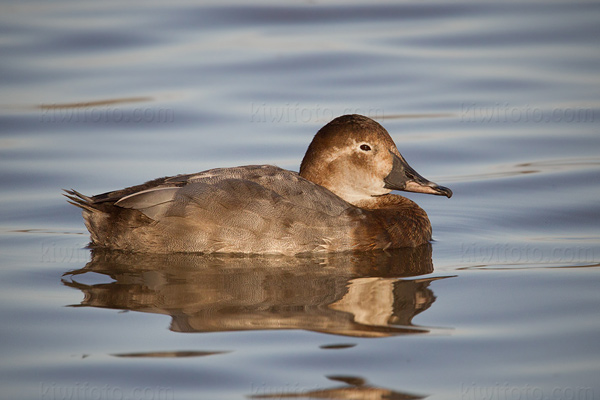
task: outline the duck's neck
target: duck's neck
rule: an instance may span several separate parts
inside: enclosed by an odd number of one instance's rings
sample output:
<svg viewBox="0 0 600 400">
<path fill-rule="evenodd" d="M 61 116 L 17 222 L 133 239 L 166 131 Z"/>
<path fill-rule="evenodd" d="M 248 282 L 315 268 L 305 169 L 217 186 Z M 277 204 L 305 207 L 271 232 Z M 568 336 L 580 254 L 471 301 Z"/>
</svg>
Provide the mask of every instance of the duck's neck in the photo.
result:
<svg viewBox="0 0 600 400">
<path fill-rule="evenodd" d="M 415 203 L 409 199 L 398 195 L 388 194 L 359 201 L 353 204 L 360 208 L 367 210 L 372 216 L 371 220 L 373 225 L 379 226 L 386 231 L 390 245 L 390 247 L 414 247 L 426 243 L 431 240 L 431 225 L 426 212 Z"/>
</svg>

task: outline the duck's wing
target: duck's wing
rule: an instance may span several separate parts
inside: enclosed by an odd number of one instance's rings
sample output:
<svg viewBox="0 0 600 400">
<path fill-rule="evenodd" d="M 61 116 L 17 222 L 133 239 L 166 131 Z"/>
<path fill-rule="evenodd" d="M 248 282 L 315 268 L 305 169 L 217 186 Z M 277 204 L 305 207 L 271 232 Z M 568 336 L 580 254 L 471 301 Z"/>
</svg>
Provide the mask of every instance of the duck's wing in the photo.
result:
<svg viewBox="0 0 600 400">
<path fill-rule="evenodd" d="M 276 208 L 290 212 L 290 208 L 307 211 L 311 210 L 333 216 L 340 215 L 352 206 L 328 190 L 302 178 L 297 173 L 268 165 L 262 165 L 220 169 L 215 169 L 193 174 L 162 178 L 129 188 L 92 197 L 94 203 L 112 202 L 118 207 L 138 210 L 155 221 L 167 216 L 178 216 L 185 217 L 191 209 L 202 209 L 221 216 L 254 210 L 258 213 L 273 214 Z"/>
<path fill-rule="evenodd" d="M 175 193 L 177 189 L 196 182 L 214 182 L 229 178 L 239 178 L 249 174 L 256 175 L 257 169 L 264 166 L 247 166 L 249 167 L 225 168 L 219 168 L 191 174 L 183 174 L 174 176 L 158 178 L 141 184 L 92 196 L 86 196 L 74 190 L 65 190 L 67 196 L 72 204 L 80 207 L 83 205 L 90 207 L 99 206 L 106 203 L 113 204 L 121 202 L 119 205 L 126 208 L 137 208 L 136 203 L 139 199 L 139 204 L 140 208 L 145 208 L 152 202 L 162 203 Z"/>
<path fill-rule="evenodd" d="M 177 193 L 180 191 L 181 187 L 158 187 L 134 193 L 121 198 L 113 204 L 113 205 L 123 208 L 135 209 L 140 211 L 148 217 L 154 220 L 156 220 L 166 212 L 173 204 L 176 200 Z"/>
<path fill-rule="evenodd" d="M 395 207 L 384 207 L 374 210 L 355 207 L 325 188 L 303 178 L 296 173 L 272 166 L 264 165 L 210 170 L 199 173 L 157 179 L 144 184 L 92 197 L 86 196 L 73 190 L 66 192 L 69 202 L 83 209 L 83 215 L 93 243 L 105 247 L 137 251 L 159 252 L 194 251 L 202 252 L 289 253 L 320 251 L 364 250 L 397 246 L 411 246 L 429 241 L 431 230 L 425 212 L 408 200 L 399 196 L 381 198 L 379 202 L 391 201 Z M 399 220 L 397 215 L 399 206 L 410 208 L 406 218 Z M 423 236 L 414 239 L 408 231 Z"/>
<path fill-rule="evenodd" d="M 122 189 L 99 194 L 89 198 L 90 201 L 95 204 L 108 203 L 115 203 L 124 198 L 130 196 L 145 192 L 146 191 L 167 188 L 175 188 L 185 186 L 186 182 L 185 177 L 188 175 L 177 175 L 179 176 L 157 178 L 139 185 L 129 187 Z"/>
<path fill-rule="evenodd" d="M 70 202 L 84 209 L 84 218 L 94 244 L 107 247 L 127 250 L 157 252 L 190 251 L 209 252 L 276 253 L 294 253 L 312 251 L 337 251 L 352 248 L 353 244 L 350 233 L 363 212 L 324 188 L 301 177 L 297 173 L 272 166 L 248 166 L 206 171 L 202 173 L 163 178 L 140 185 L 92 197 L 85 196 L 73 191 L 66 191 Z"/>
</svg>

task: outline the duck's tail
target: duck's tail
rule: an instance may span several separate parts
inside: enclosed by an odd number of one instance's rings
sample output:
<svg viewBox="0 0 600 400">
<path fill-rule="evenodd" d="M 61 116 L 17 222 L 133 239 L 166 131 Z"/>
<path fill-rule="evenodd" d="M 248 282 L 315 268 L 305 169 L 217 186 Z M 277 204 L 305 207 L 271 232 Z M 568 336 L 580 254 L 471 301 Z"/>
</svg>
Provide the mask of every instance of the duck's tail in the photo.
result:
<svg viewBox="0 0 600 400">
<path fill-rule="evenodd" d="M 139 227 L 146 226 L 153 221 L 138 210 L 115 206 L 114 202 L 106 200 L 97 196 L 87 196 L 72 189 L 69 190 L 63 189 L 63 194 L 69 203 L 81 209 L 85 225 L 90 234 L 91 245 L 96 246 L 109 248 L 126 250 L 135 249 L 136 243 L 130 244 L 137 238 L 136 234 L 131 234 Z M 139 244 L 138 248 L 143 248 Z"/>
<path fill-rule="evenodd" d="M 73 189 L 68 190 L 64 189 L 62 190 L 64 191 L 63 195 L 68 198 L 67 202 L 89 212 L 95 212 L 99 211 L 94 205 L 94 200 L 90 197 L 83 194 Z"/>
<path fill-rule="evenodd" d="M 63 195 L 67 198 L 69 203 L 81 209 L 85 225 L 90 234 L 91 244 L 103 246 L 107 244 L 106 239 L 111 236 L 111 232 L 106 231 L 114 224 L 110 224 L 110 213 L 107 213 L 105 208 L 103 205 L 96 202 L 93 197 L 87 196 L 73 189 L 69 190 L 63 189 Z"/>
</svg>

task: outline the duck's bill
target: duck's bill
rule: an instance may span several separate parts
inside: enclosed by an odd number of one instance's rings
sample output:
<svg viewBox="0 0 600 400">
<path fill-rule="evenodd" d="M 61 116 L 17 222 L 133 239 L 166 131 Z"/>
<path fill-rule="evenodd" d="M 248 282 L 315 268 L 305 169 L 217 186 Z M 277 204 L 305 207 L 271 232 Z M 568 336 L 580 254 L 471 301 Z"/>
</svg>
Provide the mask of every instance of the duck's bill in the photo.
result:
<svg viewBox="0 0 600 400">
<path fill-rule="evenodd" d="M 388 176 L 384 178 L 385 188 L 393 190 L 400 190 L 410 192 L 422 193 L 447 196 L 449 199 L 452 195 L 452 191 L 448 188 L 439 185 L 426 179 L 416 172 L 402 157 L 395 154 L 390 151 L 393 157 L 393 166 L 392 170 Z"/>
</svg>

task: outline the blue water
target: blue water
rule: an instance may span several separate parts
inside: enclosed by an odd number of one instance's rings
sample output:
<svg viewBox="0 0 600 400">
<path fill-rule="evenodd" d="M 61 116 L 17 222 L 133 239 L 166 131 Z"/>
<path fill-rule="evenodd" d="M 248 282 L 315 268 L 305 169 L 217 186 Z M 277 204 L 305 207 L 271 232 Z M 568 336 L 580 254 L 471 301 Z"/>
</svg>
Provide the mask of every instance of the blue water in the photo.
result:
<svg viewBox="0 0 600 400">
<path fill-rule="evenodd" d="M 600 191 L 600 75 L 600 5 L 596 2 L 337 2 L 142 2 L 4 1 L 0 9 L 0 399 L 242 399 L 247 398 L 430 399 L 600 399 L 600 342 Z M 375 118 L 387 128 L 408 162 L 424 176 L 454 190 L 453 199 L 407 194 L 429 213 L 435 236 L 430 247 L 359 256 L 337 255 L 315 257 L 139 256 L 90 251 L 81 214 L 60 195 L 62 187 L 93 194 L 137 184 L 152 178 L 228 166 L 269 163 L 296 171 L 313 134 L 333 117 L 355 112 Z"/>
</svg>

